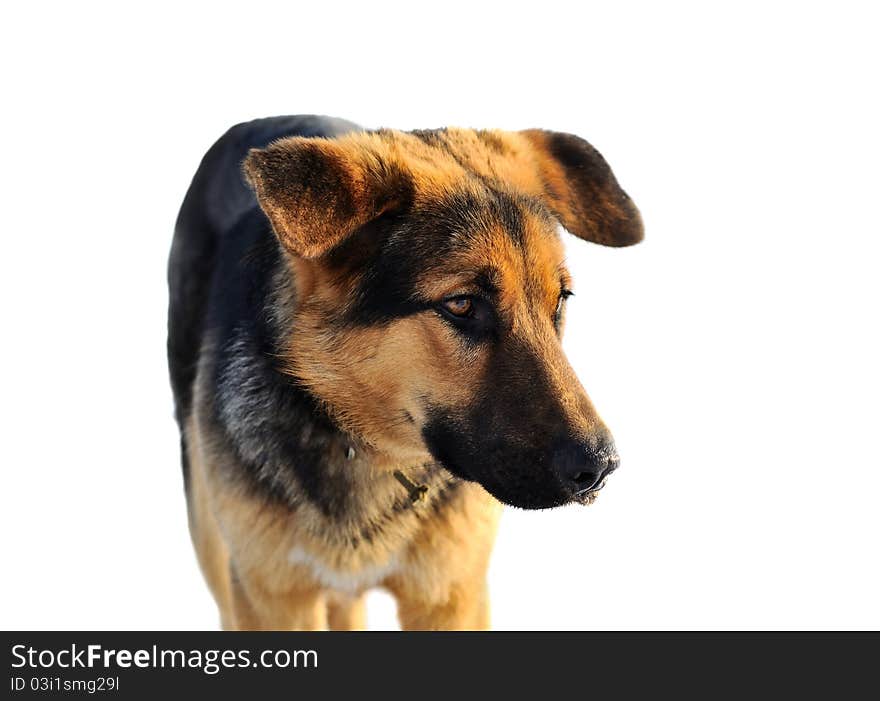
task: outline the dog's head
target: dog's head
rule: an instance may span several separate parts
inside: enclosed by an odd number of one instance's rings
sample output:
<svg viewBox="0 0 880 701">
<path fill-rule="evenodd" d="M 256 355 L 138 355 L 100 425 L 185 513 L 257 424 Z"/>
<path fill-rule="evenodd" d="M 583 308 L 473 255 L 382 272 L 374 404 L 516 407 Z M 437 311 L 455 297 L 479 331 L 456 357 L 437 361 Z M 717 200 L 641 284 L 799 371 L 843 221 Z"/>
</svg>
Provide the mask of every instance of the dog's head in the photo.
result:
<svg viewBox="0 0 880 701">
<path fill-rule="evenodd" d="M 637 208 L 619 186 L 603 157 L 587 143 L 572 135 L 534 130 L 511 132 L 447 129 L 406 133 L 387 131 L 354 133 L 335 139 L 289 138 L 248 154 L 244 171 L 294 270 L 289 341 L 289 368 L 348 430 L 399 461 L 424 461 L 428 454 L 455 475 L 478 482 L 501 501 L 521 507 L 538 508 L 591 499 L 619 460 L 611 438 L 561 350 L 566 299 L 572 292 L 557 223 L 583 239 L 609 246 L 627 246 L 642 240 L 642 225 Z"/>
</svg>

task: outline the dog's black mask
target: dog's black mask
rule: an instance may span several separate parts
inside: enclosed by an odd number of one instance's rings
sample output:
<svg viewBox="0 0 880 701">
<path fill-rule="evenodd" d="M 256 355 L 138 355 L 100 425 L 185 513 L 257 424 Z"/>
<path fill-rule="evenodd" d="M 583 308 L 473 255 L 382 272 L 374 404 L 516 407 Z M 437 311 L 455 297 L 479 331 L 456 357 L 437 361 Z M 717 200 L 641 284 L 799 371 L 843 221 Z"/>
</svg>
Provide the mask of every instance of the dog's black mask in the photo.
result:
<svg viewBox="0 0 880 701">
<path fill-rule="evenodd" d="M 423 437 L 432 455 L 448 470 L 461 478 L 477 482 L 499 500 L 513 506 L 529 509 L 549 508 L 589 498 L 603 486 L 605 477 L 617 467 L 617 455 L 610 435 L 601 422 L 595 421 L 589 429 L 581 422 L 572 422 L 571 411 L 581 409 L 585 416 L 595 415 L 579 383 L 564 401 L 558 386 L 537 355 L 522 346 L 509 345 L 499 348 L 473 405 L 462 411 L 432 407 L 427 410 L 428 420 L 423 429 Z"/>
</svg>

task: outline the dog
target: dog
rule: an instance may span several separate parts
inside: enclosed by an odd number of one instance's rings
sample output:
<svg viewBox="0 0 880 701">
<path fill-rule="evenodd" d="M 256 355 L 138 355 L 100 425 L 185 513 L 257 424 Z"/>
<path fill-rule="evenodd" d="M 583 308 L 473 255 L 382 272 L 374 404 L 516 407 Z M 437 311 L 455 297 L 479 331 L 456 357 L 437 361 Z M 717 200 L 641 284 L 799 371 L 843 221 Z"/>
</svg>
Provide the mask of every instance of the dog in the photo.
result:
<svg viewBox="0 0 880 701">
<path fill-rule="evenodd" d="M 576 237 L 607 246 L 629 246 L 644 238 L 641 216 L 598 151 L 575 135 L 538 130 L 511 132 L 452 128 L 420 131 L 364 130 L 347 121 L 320 116 L 264 118 L 232 127 L 205 155 L 180 208 L 170 256 L 168 358 L 181 444 L 190 534 L 224 629 L 357 629 L 365 626 L 364 592 L 382 586 L 395 597 L 402 629 L 483 629 L 490 626 L 486 571 L 502 504 L 537 509 L 593 500 L 619 462 L 613 440 L 561 350 L 560 340 L 572 282 L 565 266 L 559 224 Z"/>
</svg>

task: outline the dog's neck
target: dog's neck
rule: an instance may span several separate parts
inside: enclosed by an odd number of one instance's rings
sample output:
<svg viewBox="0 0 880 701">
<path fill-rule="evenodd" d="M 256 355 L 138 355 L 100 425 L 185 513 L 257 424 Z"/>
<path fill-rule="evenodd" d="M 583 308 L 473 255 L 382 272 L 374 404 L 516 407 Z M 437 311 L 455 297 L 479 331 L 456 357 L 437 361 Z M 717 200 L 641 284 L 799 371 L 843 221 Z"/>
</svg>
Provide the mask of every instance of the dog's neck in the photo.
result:
<svg viewBox="0 0 880 701">
<path fill-rule="evenodd" d="M 215 380 L 218 389 L 213 413 L 251 479 L 253 488 L 294 510 L 311 508 L 328 522 L 328 531 L 355 544 L 358 539 L 370 539 L 376 528 L 407 511 L 426 508 L 448 498 L 459 481 L 433 462 L 406 468 L 383 461 L 382 455 L 339 427 L 313 396 L 293 378 L 278 370 L 269 339 L 257 329 L 239 328 L 225 347 L 217 349 Z"/>
</svg>

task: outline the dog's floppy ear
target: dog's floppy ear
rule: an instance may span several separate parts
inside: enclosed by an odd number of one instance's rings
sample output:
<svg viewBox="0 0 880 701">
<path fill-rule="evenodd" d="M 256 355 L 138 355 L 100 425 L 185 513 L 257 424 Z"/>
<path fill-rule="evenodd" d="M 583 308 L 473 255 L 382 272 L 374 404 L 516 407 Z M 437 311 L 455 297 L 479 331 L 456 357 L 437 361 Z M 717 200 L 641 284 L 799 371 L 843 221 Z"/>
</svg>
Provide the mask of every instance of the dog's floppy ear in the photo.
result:
<svg viewBox="0 0 880 701">
<path fill-rule="evenodd" d="M 313 258 L 323 255 L 362 226 L 396 205 L 401 196 L 401 178 L 398 170 L 366 150 L 347 147 L 344 141 L 330 139 L 293 137 L 280 140 L 264 149 L 251 149 L 243 164 L 245 176 L 255 191 L 259 204 L 269 219 L 279 240 L 292 254 L 305 258 Z"/>
<path fill-rule="evenodd" d="M 619 247 L 631 245 L 643 240 L 643 224 L 638 210 L 630 198 L 621 188 L 607 163 L 600 153 L 584 140 L 574 135 L 534 129 L 518 132 L 528 140 L 544 189 L 543 196 L 549 207 L 567 230 L 583 239 L 603 245 Z"/>
</svg>

